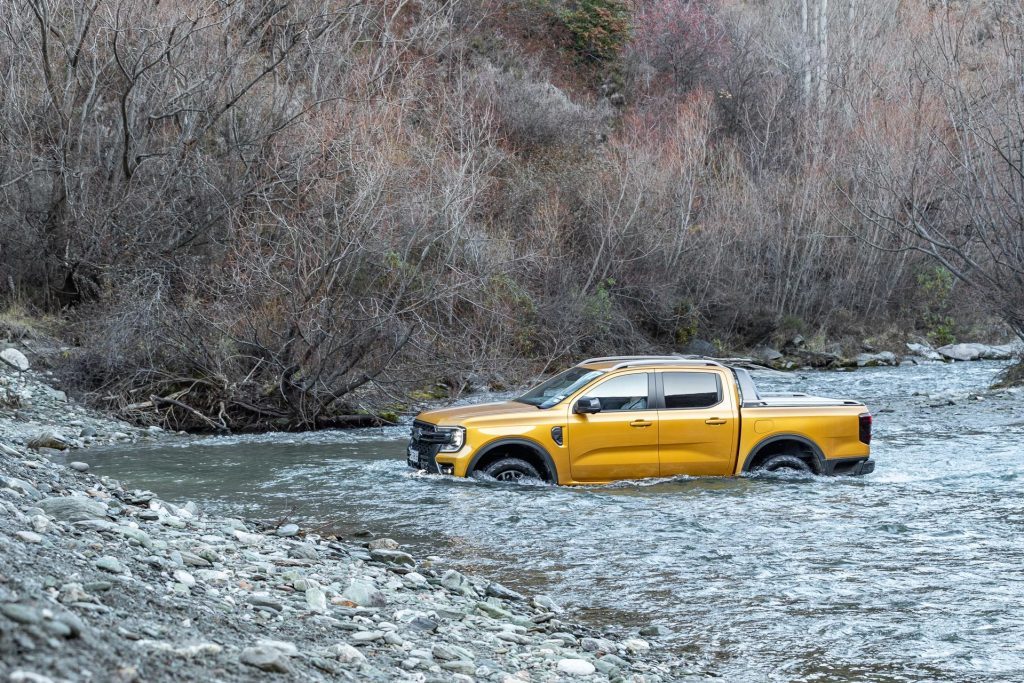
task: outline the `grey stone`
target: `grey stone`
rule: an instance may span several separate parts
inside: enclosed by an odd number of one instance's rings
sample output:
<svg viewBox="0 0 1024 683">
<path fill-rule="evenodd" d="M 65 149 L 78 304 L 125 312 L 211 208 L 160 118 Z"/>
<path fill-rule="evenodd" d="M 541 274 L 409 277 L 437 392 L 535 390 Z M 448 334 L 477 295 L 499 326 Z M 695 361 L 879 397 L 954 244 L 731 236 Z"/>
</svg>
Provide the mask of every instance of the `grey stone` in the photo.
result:
<svg viewBox="0 0 1024 683">
<path fill-rule="evenodd" d="M 24 624 L 37 624 L 41 619 L 39 613 L 34 609 L 30 607 L 16 603 L 5 603 L 0 606 L 0 611 L 4 616 L 13 621 Z"/>
<path fill-rule="evenodd" d="M 564 609 L 550 597 L 545 595 L 538 595 L 533 598 L 532 604 L 536 607 L 546 609 L 554 613 L 559 614 L 563 613 Z"/>
<path fill-rule="evenodd" d="M 373 631 L 359 631 L 352 634 L 351 637 L 352 642 L 358 644 L 366 644 L 380 640 L 384 638 L 384 632 L 375 630 Z"/>
<path fill-rule="evenodd" d="M 378 539 L 374 539 L 368 543 L 368 549 L 372 551 L 375 550 L 396 550 L 400 547 L 397 542 L 390 538 L 382 538 Z"/>
<path fill-rule="evenodd" d="M 97 568 L 111 573 L 118 574 L 124 573 L 126 569 L 122 563 L 118 559 L 111 556 L 104 556 L 96 560 L 95 565 Z"/>
<path fill-rule="evenodd" d="M 362 607 L 384 607 L 387 602 L 383 593 L 382 593 L 369 583 L 361 581 L 353 581 L 349 587 L 342 593 L 342 597 Z"/>
<path fill-rule="evenodd" d="M 40 500 L 38 505 L 50 517 L 61 520 L 74 522 L 92 519 L 106 519 L 107 506 L 101 502 L 93 499 L 81 497 L 51 497 Z"/>
<path fill-rule="evenodd" d="M 40 535 L 34 532 L 28 531 L 19 531 L 15 534 L 18 538 L 25 542 L 35 544 L 41 543 L 43 539 Z"/>
<path fill-rule="evenodd" d="M 498 583 L 494 582 L 487 585 L 486 592 L 487 595 L 502 599 L 520 601 L 525 600 L 525 596 Z"/>
<path fill-rule="evenodd" d="M 407 553 L 397 550 L 375 549 L 370 551 L 370 555 L 373 560 L 387 564 L 401 565 L 413 567 L 416 563 L 413 557 Z"/>
<path fill-rule="evenodd" d="M 898 360 L 894 353 L 886 351 L 879 353 L 861 353 L 854 359 L 858 367 L 893 366 L 898 365 Z"/>
<path fill-rule="evenodd" d="M 324 592 L 321 588 L 315 586 L 311 586 L 305 590 L 306 603 L 312 611 L 323 613 L 327 611 L 326 602 L 326 596 Z"/>
<path fill-rule="evenodd" d="M 72 469 L 79 472 L 87 472 L 90 467 L 87 463 L 79 461 L 73 461 L 75 462 L 70 462 L 68 466 Z"/>
<path fill-rule="evenodd" d="M 447 590 L 467 596 L 472 596 L 476 593 L 470 581 L 463 575 L 457 571 L 453 570 L 448 570 L 442 575 L 441 584 Z"/>
<path fill-rule="evenodd" d="M 649 625 L 639 629 L 639 635 L 647 637 L 656 637 L 667 636 L 671 634 L 671 631 L 666 627 L 659 625 Z"/>
<path fill-rule="evenodd" d="M 291 537 L 296 536 L 299 532 L 299 526 L 295 524 L 287 524 L 277 529 L 276 534 L 281 537 Z"/>
<path fill-rule="evenodd" d="M 783 358 L 783 354 L 777 350 L 768 346 L 762 345 L 753 350 L 752 355 L 756 358 L 765 362 L 771 362 L 779 360 Z"/>
<path fill-rule="evenodd" d="M 291 673 L 291 668 L 288 662 L 288 657 L 278 649 L 272 647 L 257 646 L 244 648 L 238 660 L 243 664 L 265 671 L 275 673 Z"/>
<path fill-rule="evenodd" d="M 557 670 L 561 673 L 571 676 L 588 676 L 596 673 L 596 667 L 590 662 L 585 660 L 572 658 L 558 660 L 557 666 Z"/>
<path fill-rule="evenodd" d="M 314 545 L 310 543 L 301 543 L 289 547 L 288 552 L 288 556 L 296 559 L 319 560 L 319 555 Z"/>
<path fill-rule="evenodd" d="M 26 481 L 14 477 L 0 476 L 0 482 L 4 487 L 15 491 L 33 500 L 37 500 L 43 496 L 33 485 Z"/>
<path fill-rule="evenodd" d="M 30 448 L 39 449 L 67 450 L 70 446 L 68 439 L 59 433 L 54 431 L 45 431 L 29 440 L 27 444 Z"/>
<path fill-rule="evenodd" d="M 0 352 L 0 359 L 10 366 L 22 372 L 29 370 L 30 364 L 26 356 L 21 352 L 16 349 L 8 348 Z"/>
<path fill-rule="evenodd" d="M 960 361 L 970 361 L 982 359 L 987 353 L 991 353 L 991 347 L 983 344 L 967 343 L 960 343 L 938 347 L 937 352 L 943 356 L 950 359 Z"/>
</svg>

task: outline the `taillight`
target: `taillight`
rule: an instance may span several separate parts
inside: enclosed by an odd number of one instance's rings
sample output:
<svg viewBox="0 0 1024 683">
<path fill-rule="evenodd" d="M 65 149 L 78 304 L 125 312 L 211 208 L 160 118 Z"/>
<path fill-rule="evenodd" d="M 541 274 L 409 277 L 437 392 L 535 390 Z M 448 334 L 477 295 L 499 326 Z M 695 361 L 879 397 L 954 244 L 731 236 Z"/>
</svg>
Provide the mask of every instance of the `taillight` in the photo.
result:
<svg viewBox="0 0 1024 683">
<path fill-rule="evenodd" d="M 866 444 L 870 444 L 871 440 L 873 418 L 870 413 L 859 414 L 859 440 Z"/>
</svg>

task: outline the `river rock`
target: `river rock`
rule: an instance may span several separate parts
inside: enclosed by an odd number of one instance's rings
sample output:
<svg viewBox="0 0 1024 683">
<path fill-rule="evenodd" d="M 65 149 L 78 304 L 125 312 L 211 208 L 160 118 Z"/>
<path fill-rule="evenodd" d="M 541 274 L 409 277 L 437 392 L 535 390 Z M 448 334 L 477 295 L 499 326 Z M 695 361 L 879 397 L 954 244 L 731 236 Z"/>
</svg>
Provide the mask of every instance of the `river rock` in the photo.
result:
<svg viewBox="0 0 1024 683">
<path fill-rule="evenodd" d="M 122 563 L 116 558 L 112 556 L 103 556 L 96 560 L 95 565 L 97 568 L 111 573 L 118 574 L 124 573 L 126 569 Z"/>
<path fill-rule="evenodd" d="M 943 360 L 943 356 L 931 347 L 921 343 L 908 342 L 906 345 L 909 351 L 913 354 L 927 359 L 936 361 Z"/>
<path fill-rule="evenodd" d="M 489 596 L 496 597 L 501 599 L 519 601 L 525 600 L 525 596 L 498 583 L 492 581 L 487 587 L 485 592 Z"/>
<path fill-rule="evenodd" d="M 557 670 L 561 673 L 573 676 L 588 676 L 596 673 L 596 667 L 591 663 L 585 660 L 579 659 L 572 659 L 566 658 L 558 661 L 557 666 Z"/>
<path fill-rule="evenodd" d="M 5 603 L 0 606 L 0 611 L 4 616 L 13 621 L 24 624 L 37 624 L 40 620 L 40 615 L 36 610 L 30 607 L 16 603 Z"/>
<path fill-rule="evenodd" d="M 291 669 L 288 662 L 288 656 L 276 648 L 265 646 L 251 646 L 244 649 L 239 658 L 240 663 L 265 671 L 276 673 L 290 673 Z"/>
<path fill-rule="evenodd" d="M 52 497 L 39 500 L 38 505 L 49 517 L 60 520 L 74 522 L 95 519 L 107 520 L 106 513 L 107 507 L 104 503 L 90 498 L 80 497 Z"/>
<path fill-rule="evenodd" d="M 43 496 L 37 489 L 28 482 L 18 478 L 4 476 L 0 475 L 0 485 L 11 490 L 15 491 L 33 500 L 37 500 Z"/>
<path fill-rule="evenodd" d="M 296 536 L 299 532 L 299 526 L 296 524 L 290 523 L 292 524 L 286 524 L 277 529 L 276 535 L 280 537 L 291 537 Z"/>
<path fill-rule="evenodd" d="M 83 473 L 89 471 L 90 467 L 87 463 L 79 461 L 73 461 L 68 464 L 69 467 L 74 470 Z"/>
<path fill-rule="evenodd" d="M 70 446 L 68 439 L 58 432 L 54 431 L 44 431 L 28 441 L 27 445 L 31 448 L 38 450 L 40 449 L 67 450 Z"/>
<path fill-rule="evenodd" d="M 369 550 L 397 550 L 400 546 L 398 542 L 390 538 L 381 538 L 379 539 L 375 539 L 369 542 L 367 546 Z"/>
<path fill-rule="evenodd" d="M 26 356 L 21 352 L 13 348 L 7 348 L 0 352 L 0 360 L 2 360 L 8 365 L 22 372 L 29 370 L 30 364 Z"/>
<path fill-rule="evenodd" d="M 366 644 L 380 640 L 384 638 L 384 632 L 375 630 L 373 631 L 359 631 L 352 634 L 351 637 L 352 642 L 358 644 Z"/>
<path fill-rule="evenodd" d="M 346 643 L 339 643 L 328 647 L 328 654 L 342 662 L 349 663 L 356 663 L 366 661 L 365 655 L 357 649 L 351 645 Z"/>
<path fill-rule="evenodd" d="M 387 603 L 385 595 L 369 583 L 361 581 L 353 581 L 347 589 L 343 592 L 341 597 L 350 601 L 361 607 L 384 607 Z"/>
<path fill-rule="evenodd" d="M 305 593 L 306 603 L 312 611 L 323 613 L 327 611 L 326 595 L 322 589 L 316 586 L 311 586 L 306 589 Z"/>
<path fill-rule="evenodd" d="M 461 594 L 470 597 L 475 595 L 475 591 L 470 581 L 463 575 L 457 571 L 453 570 L 447 570 L 442 577 L 441 582 L 442 587 L 452 592 Z"/>
<path fill-rule="evenodd" d="M 387 564 L 402 565 L 413 567 L 416 563 L 413 557 L 409 554 L 398 550 L 376 549 L 370 551 L 370 555 L 373 560 Z"/>
<path fill-rule="evenodd" d="M 263 535 L 248 533 L 242 530 L 234 529 L 232 532 L 236 539 L 241 543 L 252 546 L 257 546 L 262 544 L 267 539 Z"/>
<path fill-rule="evenodd" d="M 762 345 L 753 350 L 752 355 L 756 358 L 767 363 L 771 363 L 779 360 L 783 358 L 783 354 L 777 350 L 768 346 Z"/>
<path fill-rule="evenodd" d="M 986 353 L 990 353 L 991 348 L 984 344 L 970 343 L 962 343 L 943 346 L 937 349 L 938 353 L 947 358 L 958 361 L 970 361 L 982 359 Z"/>
<path fill-rule="evenodd" d="M 563 613 L 564 609 L 550 597 L 545 595 L 538 595 L 533 598 L 532 603 L 535 607 L 541 608 L 557 614 Z"/>
<path fill-rule="evenodd" d="M 29 531 L 19 531 L 15 534 L 18 538 L 27 543 L 37 544 L 42 542 L 43 538 L 37 533 Z"/>
<path fill-rule="evenodd" d="M 877 353 L 862 353 L 855 358 L 856 366 L 861 367 L 894 366 L 898 364 L 898 359 L 894 353 L 887 351 Z"/>
<path fill-rule="evenodd" d="M 196 579 L 188 572 L 179 568 L 172 573 L 173 578 L 178 582 L 190 588 L 196 584 Z"/>
</svg>

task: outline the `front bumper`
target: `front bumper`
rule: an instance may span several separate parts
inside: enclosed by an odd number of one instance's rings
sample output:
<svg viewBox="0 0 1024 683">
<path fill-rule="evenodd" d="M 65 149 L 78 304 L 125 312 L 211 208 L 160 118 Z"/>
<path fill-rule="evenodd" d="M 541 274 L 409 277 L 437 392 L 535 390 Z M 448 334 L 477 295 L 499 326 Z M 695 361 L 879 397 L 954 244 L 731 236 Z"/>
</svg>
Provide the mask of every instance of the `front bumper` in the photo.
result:
<svg viewBox="0 0 1024 683">
<path fill-rule="evenodd" d="M 829 460 L 825 461 L 826 474 L 832 476 L 859 476 L 869 474 L 873 472 L 875 468 L 875 461 L 869 458 L 848 458 Z"/>
<path fill-rule="evenodd" d="M 409 467 L 429 473 L 436 474 L 450 474 L 454 473 L 454 468 L 450 463 L 439 462 L 437 458 L 443 443 L 438 440 L 436 426 L 416 420 L 413 424 L 412 435 L 406 450 L 406 462 Z"/>
</svg>

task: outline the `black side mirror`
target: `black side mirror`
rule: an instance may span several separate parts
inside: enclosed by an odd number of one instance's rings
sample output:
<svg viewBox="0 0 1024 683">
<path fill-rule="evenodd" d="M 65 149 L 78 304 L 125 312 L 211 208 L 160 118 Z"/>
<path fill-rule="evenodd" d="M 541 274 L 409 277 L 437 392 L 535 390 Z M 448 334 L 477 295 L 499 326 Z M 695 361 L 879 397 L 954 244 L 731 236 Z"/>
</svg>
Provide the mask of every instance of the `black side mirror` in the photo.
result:
<svg viewBox="0 0 1024 683">
<path fill-rule="evenodd" d="M 586 396 L 579 399 L 576 403 L 573 410 L 574 414 L 592 414 L 599 413 L 602 409 L 599 398 L 587 397 Z"/>
</svg>

